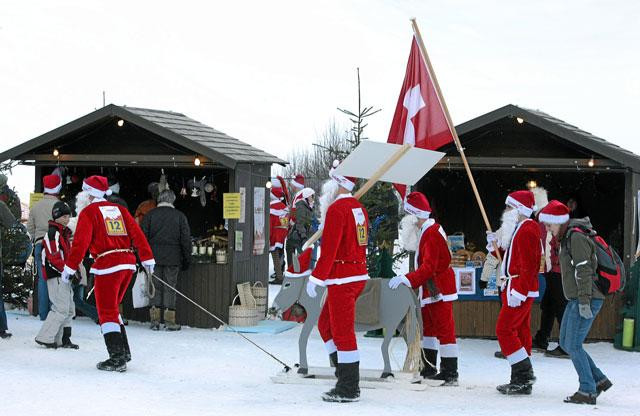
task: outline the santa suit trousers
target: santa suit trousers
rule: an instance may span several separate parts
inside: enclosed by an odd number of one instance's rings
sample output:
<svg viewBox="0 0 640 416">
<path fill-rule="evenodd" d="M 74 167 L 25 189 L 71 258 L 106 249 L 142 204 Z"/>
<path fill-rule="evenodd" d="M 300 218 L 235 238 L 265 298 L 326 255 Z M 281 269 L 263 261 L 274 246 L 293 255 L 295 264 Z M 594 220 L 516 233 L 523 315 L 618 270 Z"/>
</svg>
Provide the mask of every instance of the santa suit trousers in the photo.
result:
<svg viewBox="0 0 640 416">
<path fill-rule="evenodd" d="M 327 288 L 328 293 L 326 301 L 319 318 L 318 327 L 321 336 L 325 344 L 326 349 L 329 354 L 338 351 L 338 363 L 350 363 L 359 361 L 359 357 L 355 333 L 355 311 L 356 301 L 364 288 L 366 283 L 365 281 L 360 281 L 339 285 L 329 285 Z"/>
<path fill-rule="evenodd" d="M 120 316 L 118 307 L 121 302 L 130 283 L 133 273 L 131 270 L 122 270 L 113 273 L 95 276 L 94 288 L 96 304 L 99 320 L 104 332 L 111 332 L 111 327 L 116 332 L 120 332 Z M 117 331 L 115 326 L 111 325 L 104 326 L 108 323 L 112 323 L 117 325 Z"/>
<path fill-rule="evenodd" d="M 458 357 L 458 352 L 455 331 L 455 324 L 453 314 L 453 302 L 447 301 L 439 301 L 425 305 L 421 308 L 423 323 L 423 341 L 422 346 L 427 349 L 440 350 L 443 357 Z"/>
<path fill-rule="evenodd" d="M 501 292 L 502 306 L 498 318 L 496 328 L 496 333 L 501 350 L 504 355 L 512 365 L 527 358 L 531 354 L 532 340 L 530 324 L 531 318 L 531 310 L 534 299 L 530 297 L 519 306 L 514 308 L 507 305 L 506 292 Z"/>
</svg>

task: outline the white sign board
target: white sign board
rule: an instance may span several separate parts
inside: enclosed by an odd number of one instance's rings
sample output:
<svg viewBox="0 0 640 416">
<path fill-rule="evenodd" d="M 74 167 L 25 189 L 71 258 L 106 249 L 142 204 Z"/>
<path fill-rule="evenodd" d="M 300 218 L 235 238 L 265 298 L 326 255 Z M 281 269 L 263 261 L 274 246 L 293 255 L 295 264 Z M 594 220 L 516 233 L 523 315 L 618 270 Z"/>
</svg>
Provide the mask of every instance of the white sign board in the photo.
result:
<svg viewBox="0 0 640 416">
<path fill-rule="evenodd" d="M 365 140 L 346 157 L 335 172 L 343 176 L 350 176 L 367 179 L 373 176 L 374 174 L 402 145 Z M 381 177 L 379 181 L 410 185 L 414 185 L 446 154 L 444 153 L 413 147 L 394 165 Z"/>
</svg>

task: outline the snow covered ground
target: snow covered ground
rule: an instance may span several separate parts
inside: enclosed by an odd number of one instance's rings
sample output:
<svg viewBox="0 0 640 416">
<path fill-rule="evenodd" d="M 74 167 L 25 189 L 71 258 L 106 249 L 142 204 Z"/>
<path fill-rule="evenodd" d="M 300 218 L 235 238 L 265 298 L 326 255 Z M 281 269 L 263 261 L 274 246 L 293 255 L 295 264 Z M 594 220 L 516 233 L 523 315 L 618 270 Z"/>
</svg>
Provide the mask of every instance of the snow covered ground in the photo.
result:
<svg viewBox="0 0 640 416">
<path fill-rule="evenodd" d="M 97 326 L 85 318 L 74 320 L 73 340 L 80 345 L 80 350 L 45 350 L 32 341 L 40 326 L 40 321 L 19 311 L 8 311 L 9 327 L 14 336 L 9 340 L 0 340 L 0 403 L 1 415 L 135 415 L 325 415 L 329 414 L 404 415 L 444 414 L 459 415 L 520 415 L 527 413 L 538 415 L 640 415 L 640 381 L 636 378 L 640 365 L 640 354 L 617 351 L 608 343 L 589 344 L 587 349 L 614 383 L 614 387 L 600 397 L 596 407 L 564 404 L 561 398 L 577 390 L 577 378 L 570 361 L 534 355 L 534 365 L 538 380 L 531 397 L 504 397 L 495 390 L 496 385 L 509 379 L 507 362 L 493 358 L 496 341 L 461 339 L 460 386 L 455 388 L 432 388 L 423 392 L 376 390 L 362 390 L 362 402 L 342 405 L 323 403 L 319 397 L 323 386 L 273 385 L 269 377 L 281 370 L 281 366 L 233 333 L 221 331 L 186 328 L 176 333 L 149 331 L 145 325 L 133 322 L 127 327 L 134 357 L 126 373 L 106 373 L 95 370 L 95 362 L 105 358 L 106 352 Z M 290 364 L 297 362 L 298 327 L 278 335 L 250 335 L 251 338 Z M 381 368 L 380 340 L 358 337 L 362 353 L 364 368 Z M 320 339 L 316 330 L 309 342 L 310 365 L 328 365 Z M 393 340 L 392 349 L 396 369 L 403 360 L 405 349 L 400 340 Z"/>
</svg>

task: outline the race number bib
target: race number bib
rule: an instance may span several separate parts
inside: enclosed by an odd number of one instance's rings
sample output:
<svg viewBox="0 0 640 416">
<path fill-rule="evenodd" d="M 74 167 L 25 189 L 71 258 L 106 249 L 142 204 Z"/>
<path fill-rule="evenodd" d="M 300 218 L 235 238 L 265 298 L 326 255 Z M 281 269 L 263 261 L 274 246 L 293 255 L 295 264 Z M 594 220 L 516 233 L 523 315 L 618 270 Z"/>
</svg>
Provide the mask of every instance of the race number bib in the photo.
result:
<svg viewBox="0 0 640 416">
<path fill-rule="evenodd" d="M 366 246 L 368 241 L 367 229 L 366 225 L 366 221 L 364 213 L 361 208 L 353 208 L 352 212 L 354 216 L 356 227 L 356 232 L 358 244 L 360 246 Z"/>
<path fill-rule="evenodd" d="M 281 226 L 286 227 L 288 227 L 289 223 L 289 221 L 288 217 L 284 216 L 282 217 L 280 217 L 280 222 Z"/>
<path fill-rule="evenodd" d="M 106 230 L 108 236 L 126 236 L 127 232 L 124 221 L 123 216 L 118 206 L 101 206 L 99 208 L 102 215 Z"/>
</svg>

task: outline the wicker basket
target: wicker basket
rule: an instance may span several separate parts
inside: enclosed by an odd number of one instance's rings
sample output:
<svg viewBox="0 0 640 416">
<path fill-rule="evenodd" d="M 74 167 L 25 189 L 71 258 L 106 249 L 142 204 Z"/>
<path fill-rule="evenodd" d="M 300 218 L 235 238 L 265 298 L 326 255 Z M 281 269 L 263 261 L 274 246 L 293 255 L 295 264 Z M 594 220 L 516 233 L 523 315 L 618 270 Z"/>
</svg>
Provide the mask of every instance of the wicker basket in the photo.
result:
<svg viewBox="0 0 640 416">
<path fill-rule="evenodd" d="M 235 327 L 245 327 L 258 325 L 257 324 L 259 320 L 259 310 L 255 306 L 255 299 L 252 298 L 254 302 L 254 306 L 250 307 L 245 305 L 235 305 L 235 301 L 239 298 L 239 294 L 234 297 L 231 307 L 229 305 L 229 325 Z"/>
<path fill-rule="evenodd" d="M 256 282 L 251 288 L 251 293 L 255 300 L 256 307 L 260 314 L 260 319 L 264 319 L 266 317 L 268 298 L 268 288 L 264 287 L 261 282 Z"/>
</svg>

